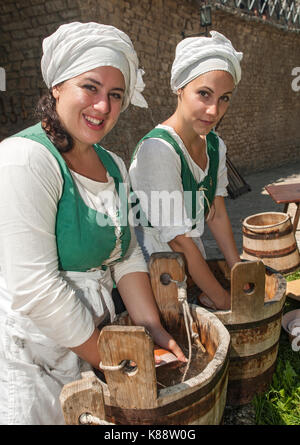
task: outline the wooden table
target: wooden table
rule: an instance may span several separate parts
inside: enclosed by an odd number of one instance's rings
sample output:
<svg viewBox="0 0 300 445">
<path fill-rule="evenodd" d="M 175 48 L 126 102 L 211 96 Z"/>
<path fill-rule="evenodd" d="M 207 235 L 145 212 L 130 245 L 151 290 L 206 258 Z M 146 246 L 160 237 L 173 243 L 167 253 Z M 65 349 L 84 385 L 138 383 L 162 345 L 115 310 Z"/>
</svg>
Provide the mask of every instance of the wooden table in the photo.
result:
<svg viewBox="0 0 300 445">
<path fill-rule="evenodd" d="M 294 233 L 296 232 L 299 220 L 300 214 L 300 183 L 289 183 L 291 184 L 273 185 L 269 185 L 265 187 L 266 190 L 275 202 L 279 204 L 284 204 L 284 212 L 287 213 L 288 207 L 290 203 L 296 204 L 296 211 L 294 219 L 293 226 Z"/>
</svg>

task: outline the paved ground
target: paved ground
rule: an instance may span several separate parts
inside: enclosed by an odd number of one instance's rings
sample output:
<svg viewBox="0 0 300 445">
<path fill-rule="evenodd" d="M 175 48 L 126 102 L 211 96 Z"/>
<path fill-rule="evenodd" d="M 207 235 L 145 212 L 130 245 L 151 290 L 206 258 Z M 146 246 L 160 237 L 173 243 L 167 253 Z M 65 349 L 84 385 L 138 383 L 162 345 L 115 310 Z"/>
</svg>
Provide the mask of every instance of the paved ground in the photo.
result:
<svg viewBox="0 0 300 445">
<path fill-rule="evenodd" d="M 239 252 L 242 253 L 242 221 L 249 216 L 257 213 L 268 212 L 283 212 L 283 205 L 276 204 L 265 190 L 265 186 L 273 183 L 278 184 L 300 182 L 300 159 L 299 162 L 277 168 L 248 175 L 244 175 L 240 172 L 251 188 L 251 192 L 246 193 L 235 199 L 226 198 L 226 205 L 232 225 L 235 238 Z M 213 238 L 208 229 L 206 229 L 203 238 L 208 259 L 209 258 L 221 258 L 222 256 L 219 251 Z M 296 233 L 296 237 L 299 248 L 300 246 L 300 220 Z M 295 211 L 296 205 L 290 205 L 288 212 L 293 216 Z"/>
</svg>

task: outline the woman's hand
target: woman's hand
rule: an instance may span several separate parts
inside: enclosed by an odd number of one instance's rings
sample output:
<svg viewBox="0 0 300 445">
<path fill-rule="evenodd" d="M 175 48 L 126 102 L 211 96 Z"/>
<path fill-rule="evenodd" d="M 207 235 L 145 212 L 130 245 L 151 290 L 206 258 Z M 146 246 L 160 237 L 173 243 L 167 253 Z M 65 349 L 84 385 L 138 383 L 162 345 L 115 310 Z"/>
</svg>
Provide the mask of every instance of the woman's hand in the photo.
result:
<svg viewBox="0 0 300 445">
<path fill-rule="evenodd" d="M 176 342 L 166 330 L 160 325 L 161 326 L 157 326 L 148 328 L 152 337 L 156 345 L 163 347 L 162 348 L 170 350 L 177 358 L 178 360 L 183 362 L 187 362 L 187 359 L 179 346 Z"/>
<path fill-rule="evenodd" d="M 212 272 L 203 256 L 191 237 L 180 235 L 168 243 L 173 251 L 183 253 L 185 257 L 189 274 L 194 282 L 198 287 L 212 303 L 216 309 L 230 309 L 230 296 L 218 281 Z"/>
<path fill-rule="evenodd" d="M 199 302 L 204 306 L 213 310 L 229 310 L 231 307 L 231 298 L 230 294 L 226 291 L 224 289 L 223 298 L 219 296 L 217 303 L 216 303 L 205 294 L 202 292 L 198 297 Z"/>
<path fill-rule="evenodd" d="M 144 326 L 150 333 L 155 343 L 163 348 L 171 351 L 179 360 L 184 362 L 187 361 L 181 349 L 169 333 L 165 330 L 161 324 L 158 310 L 151 286 L 148 274 L 143 272 L 136 272 L 134 273 L 130 273 L 121 278 L 118 284 L 118 289 L 131 319 L 135 325 Z"/>
</svg>

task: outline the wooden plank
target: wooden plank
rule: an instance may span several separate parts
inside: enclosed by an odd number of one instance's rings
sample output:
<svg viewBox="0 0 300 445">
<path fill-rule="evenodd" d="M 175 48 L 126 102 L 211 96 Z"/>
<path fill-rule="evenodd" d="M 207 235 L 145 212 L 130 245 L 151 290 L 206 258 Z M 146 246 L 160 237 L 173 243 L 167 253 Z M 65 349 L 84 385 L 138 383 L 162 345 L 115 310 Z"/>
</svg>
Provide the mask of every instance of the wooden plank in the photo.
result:
<svg viewBox="0 0 300 445">
<path fill-rule="evenodd" d="M 287 282 L 287 289 L 286 291 L 287 297 L 300 301 L 300 279 L 298 279 L 293 281 Z"/>
<path fill-rule="evenodd" d="M 293 225 L 293 229 L 294 233 L 296 233 L 298 225 L 298 224 L 300 217 L 300 203 L 297 203 L 299 204 L 295 204 L 297 205 L 296 212 L 294 218 Z"/>
<path fill-rule="evenodd" d="M 244 262 L 236 263 L 232 269 L 231 274 L 231 310 L 234 320 L 239 323 L 249 322 L 259 320 L 263 318 L 264 314 L 265 284 L 265 267 L 262 261 L 250 261 L 248 262 Z M 244 287 L 247 283 L 251 283 L 254 288 L 246 292 Z"/>
<path fill-rule="evenodd" d="M 80 425 L 80 416 L 87 413 L 98 419 L 103 421 L 105 424 L 105 413 L 102 386 L 100 382 L 93 372 L 82 373 L 82 379 L 65 385 L 62 390 L 60 396 L 60 401 L 65 421 L 67 425 Z"/>
<path fill-rule="evenodd" d="M 188 347 L 187 342 L 186 325 L 185 327 L 182 303 L 178 301 L 179 283 L 184 281 L 186 277 L 184 258 L 182 254 L 175 252 L 159 252 L 151 255 L 149 265 L 151 283 L 153 291 L 160 313 L 162 322 L 166 329 L 175 339 L 179 343 Z M 197 324 L 193 321 L 192 326 L 193 333 L 198 334 L 193 340 L 194 344 L 198 346 L 202 351 L 206 351 L 200 340 Z M 189 281 L 192 286 L 192 280 L 186 280 L 186 285 Z M 173 281 L 179 282 L 175 284 Z"/>
<path fill-rule="evenodd" d="M 153 291 L 161 316 L 163 323 L 169 332 L 173 333 L 179 330 L 179 327 L 182 322 L 182 307 L 178 300 L 178 288 L 176 284 L 170 281 L 170 278 L 175 281 L 183 281 L 185 277 L 185 266 L 183 256 L 182 254 L 174 252 L 159 252 L 151 255 L 149 265 L 150 278 Z"/>
<path fill-rule="evenodd" d="M 252 190 L 251 189 L 251 188 L 242 177 L 229 158 L 228 153 L 226 156 L 226 163 L 228 179 L 229 184 L 228 184 L 227 188 L 230 198 L 234 199 L 239 196 Z"/>
<path fill-rule="evenodd" d="M 282 203 L 296 203 L 300 202 L 300 183 L 290 183 L 292 184 L 274 185 L 269 185 L 265 187 L 265 188 L 275 202 L 279 204 Z"/>
<path fill-rule="evenodd" d="M 103 365 L 108 366 L 118 366 L 123 360 L 132 361 L 136 364 L 137 368 L 131 372 L 127 372 L 126 368 L 111 371 L 103 369 L 110 393 L 111 399 L 111 404 L 124 408 L 131 409 L 141 409 L 152 408 L 157 405 L 157 387 L 154 358 L 154 347 L 152 339 L 144 327 L 136 326 L 120 326 L 114 325 L 104 327 L 101 332 L 99 337 L 98 346 Z"/>
</svg>

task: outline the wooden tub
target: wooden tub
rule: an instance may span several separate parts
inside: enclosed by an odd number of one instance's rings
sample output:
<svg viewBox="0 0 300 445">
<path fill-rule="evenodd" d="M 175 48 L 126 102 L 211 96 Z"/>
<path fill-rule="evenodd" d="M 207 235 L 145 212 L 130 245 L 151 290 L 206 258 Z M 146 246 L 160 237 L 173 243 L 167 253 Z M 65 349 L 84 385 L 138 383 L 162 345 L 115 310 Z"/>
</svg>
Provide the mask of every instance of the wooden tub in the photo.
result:
<svg viewBox="0 0 300 445">
<path fill-rule="evenodd" d="M 265 265 L 270 267 L 283 274 L 292 272 L 300 267 L 300 256 L 290 216 L 286 213 L 274 212 L 266 212 L 249 216 L 243 222 L 242 228 L 243 234 L 243 258 L 249 260 L 254 260 L 261 259 Z"/>
<path fill-rule="evenodd" d="M 228 373 L 230 338 L 228 331 L 214 314 L 196 305 L 190 305 L 193 322 L 193 332 L 200 336 L 194 342 L 193 348 L 199 359 L 193 356 L 185 381 L 178 380 L 186 368 L 186 363 L 176 368 L 169 365 L 155 368 L 152 338 L 143 327 L 132 326 L 128 313 L 121 314 L 114 325 L 107 326 L 101 332 L 98 344 L 104 366 L 117 366 L 124 361 L 132 361 L 137 365 L 132 369 L 104 370 L 105 379 L 99 378 L 92 372 L 83 375 L 82 379 L 64 386 L 60 398 L 66 424 L 81 424 L 83 417 L 91 419 L 89 423 L 104 423 L 132 425 L 190 425 L 195 424 L 216 425 L 221 423 L 226 400 Z M 162 279 L 162 275 L 181 282 L 185 277 L 184 263 L 181 255 L 174 253 L 153 254 L 149 267 L 152 286 L 161 314 L 163 322 L 181 346 L 186 349 L 186 331 L 181 303 L 177 302 L 178 289 L 176 283 Z M 201 343 L 206 351 L 199 353 Z"/>
<path fill-rule="evenodd" d="M 260 261 L 247 261 L 236 264 L 230 272 L 225 260 L 210 260 L 208 264 L 216 277 L 222 284 L 224 288 L 230 289 L 231 295 L 231 311 L 212 311 L 229 331 L 231 338 L 229 373 L 227 404 L 232 405 L 242 405 L 250 402 L 256 394 L 264 392 L 271 382 L 276 363 L 281 326 L 283 308 L 286 296 L 286 281 L 283 276 L 276 271 L 266 266 Z M 246 292 L 243 287 L 247 283 L 251 283 L 251 290 Z"/>
</svg>

